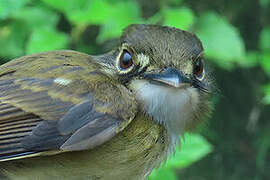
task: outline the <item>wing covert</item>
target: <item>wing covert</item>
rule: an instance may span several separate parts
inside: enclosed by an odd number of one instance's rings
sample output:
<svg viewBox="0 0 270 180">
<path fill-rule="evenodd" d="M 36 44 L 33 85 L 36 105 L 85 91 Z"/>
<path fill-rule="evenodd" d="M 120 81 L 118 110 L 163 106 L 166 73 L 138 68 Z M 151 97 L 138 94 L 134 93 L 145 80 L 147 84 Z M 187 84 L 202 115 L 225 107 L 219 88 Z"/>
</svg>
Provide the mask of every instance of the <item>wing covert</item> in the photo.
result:
<svg viewBox="0 0 270 180">
<path fill-rule="evenodd" d="M 66 67 L 66 63 L 59 63 L 52 68 L 48 67 L 44 71 L 44 68 L 37 71 L 23 73 L 25 67 L 30 66 L 25 62 L 27 57 L 13 61 L 0 69 L 3 73 L 0 72 L 0 161 L 28 157 L 33 155 L 40 155 L 44 152 L 54 150 L 61 152 L 63 151 L 83 150 L 96 147 L 110 139 L 127 126 L 137 113 L 137 104 L 132 94 L 123 86 L 109 79 L 97 69 L 95 69 L 96 65 L 91 66 L 91 58 L 87 55 L 65 51 L 57 51 L 54 56 L 53 51 L 47 54 L 41 54 L 28 56 L 30 64 L 36 65 L 45 61 L 51 62 L 64 61 L 56 58 L 62 54 L 69 63 L 68 68 Z M 75 65 L 70 66 L 71 62 L 75 55 L 79 59 Z M 43 77 L 40 73 L 47 73 Z M 81 60 L 83 56 L 86 60 Z M 87 63 L 89 67 L 84 67 Z M 22 65 L 22 69 L 18 67 Z"/>
</svg>

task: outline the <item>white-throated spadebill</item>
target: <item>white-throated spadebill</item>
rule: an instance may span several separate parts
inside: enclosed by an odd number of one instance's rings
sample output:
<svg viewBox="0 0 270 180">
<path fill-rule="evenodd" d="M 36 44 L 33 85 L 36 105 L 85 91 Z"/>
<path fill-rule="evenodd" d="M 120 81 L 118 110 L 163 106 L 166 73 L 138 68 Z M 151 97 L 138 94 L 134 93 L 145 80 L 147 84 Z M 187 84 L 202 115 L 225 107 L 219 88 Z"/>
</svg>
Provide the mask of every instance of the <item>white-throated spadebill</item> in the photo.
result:
<svg viewBox="0 0 270 180">
<path fill-rule="evenodd" d="M 106 54 L 94 56 L 72 51 L 55 51 L 36 54 L 15 59 L 5 64 L 0 67 L 0 179 L 23 180 L 118 180 L 126 179 L 133 180 L 145 179 L 155 167 L 159 166 L 175 148 L 179 136 L 196 127 L 198 123 L 210 113 L 211 84 L 203 62 L 203 48 L 201 42 L 194 34 L 174 28 L 155 25 L 129 25 L 121 36 L 119 46 Z"/>
</svg>

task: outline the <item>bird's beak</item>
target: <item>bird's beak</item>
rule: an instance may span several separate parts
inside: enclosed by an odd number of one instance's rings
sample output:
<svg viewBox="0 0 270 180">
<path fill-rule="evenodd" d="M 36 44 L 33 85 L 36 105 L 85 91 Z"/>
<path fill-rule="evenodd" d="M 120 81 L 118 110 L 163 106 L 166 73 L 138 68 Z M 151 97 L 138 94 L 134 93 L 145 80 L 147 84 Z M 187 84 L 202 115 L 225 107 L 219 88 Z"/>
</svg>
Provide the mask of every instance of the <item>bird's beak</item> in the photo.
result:
<svg viewBox="0 0 270 180">
<path fill-rule="evenodd" d="M 157 73 L 145 73 L 141 76 L 144 78 L 150 80 L 150 82 L 155 83 L 162 83 L 162 84 L 171 86 L 177 88 L 192 84 L 192 80 L 185 76 L 182 72 L 170 67 L 169 67 L 164 70 L 164 71 Z"/>
</svg>

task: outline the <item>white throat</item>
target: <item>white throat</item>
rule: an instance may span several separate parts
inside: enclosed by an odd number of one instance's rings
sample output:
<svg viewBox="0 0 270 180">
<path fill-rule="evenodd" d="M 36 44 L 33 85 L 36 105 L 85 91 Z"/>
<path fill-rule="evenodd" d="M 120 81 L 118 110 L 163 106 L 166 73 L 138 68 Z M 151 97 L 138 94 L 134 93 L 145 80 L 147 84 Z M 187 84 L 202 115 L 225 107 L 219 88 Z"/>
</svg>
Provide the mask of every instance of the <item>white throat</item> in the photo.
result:
<svg viewBox="0 0 270 180">
<path fill-rule="evenodd" d="M 165 126 L 171 139 L 172 143 L 177 143 L 179 135 L 183 135 L 186 129 L 187 122 L 192 120 L 197 109 L 199 101 L 199 96 L 197 90 L 191 87 L 179 89 L 181 88 L 164 87 L 166 86 L 152 84 L 147 81 L 143 80 L 135 80 L 131 82 L 130 87 L 135 93 L 137 99 L 141 105 L 143 110 L 144 111 L 157 122 Z"/>
</svg>

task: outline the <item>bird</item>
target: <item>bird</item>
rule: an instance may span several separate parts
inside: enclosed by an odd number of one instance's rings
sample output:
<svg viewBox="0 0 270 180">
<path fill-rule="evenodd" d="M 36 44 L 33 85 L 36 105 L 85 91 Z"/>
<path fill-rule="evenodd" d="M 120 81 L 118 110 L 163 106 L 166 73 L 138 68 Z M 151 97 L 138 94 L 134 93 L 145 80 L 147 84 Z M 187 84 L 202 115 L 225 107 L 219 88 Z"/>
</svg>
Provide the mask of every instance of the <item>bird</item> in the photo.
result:
<svg viewBox="0 0 270 180">
<path fill-rule="evenodd" d="M 167 26 L 144 24 L 133 24 L 125 28 L 115 48 L 105 54 L 97 55 L 92 55 L 70 50 L 57 50 L 19 57 L 0 66 L 0 179 L 17 180 L 55 180 L 117 180 L 125 179 L 136 180 L 147 179 L 150 173 L 169 157 L 174 151 L 184 133 L 192 131 L 211 115 L 212 82 L 205 62 L 202 43 L 196 35 L 190 32 Z"/>
</svg>

